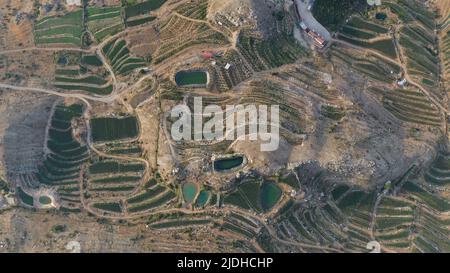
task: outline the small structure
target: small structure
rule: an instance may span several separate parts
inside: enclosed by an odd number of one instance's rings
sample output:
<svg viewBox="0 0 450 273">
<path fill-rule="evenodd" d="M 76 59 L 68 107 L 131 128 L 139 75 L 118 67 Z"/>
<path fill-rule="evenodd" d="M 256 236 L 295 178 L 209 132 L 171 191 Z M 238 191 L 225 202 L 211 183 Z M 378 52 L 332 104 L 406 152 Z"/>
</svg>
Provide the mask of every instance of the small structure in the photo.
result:
<svg viewBox="0 0 450 273">
<path fill-rule="evenodd" d="M 299 25 L 300 25 L 301 29 L 307 33 L 313 40 L 316 46 L 320 48 L 321 48 L 325 47 L 326 43 L 325 39 L 319 34 L 313 30 L 309 29 L 303 21 L 301 21 Z"/>
<path fill-rule="evenodd" d="M 319 35 L 319 34 L 312 30 L 308 30 L 307 33 L 314 41 L 316 46 L 320 48 L 321 48 L 325 47 L 326 43 L 325 39 Z"/>
<path fill-rule="evenodd" d="M 205 59 L 209 59 L 213 57 L 213 53 L 212 52 L 204 51 L 202 53 L 202 58 Z"/>
<path fill-rule="evenodd" d="M 224 68 L 227 70 L 230 70 L 228 69 L 232 66 L 231 65 L 230 63 L 227 63 Z"/>
<path fill-rule="evenodd" d="M 308 29 L 305 23 L 304 22 L 300 22 L 300 26 L 302 29 L 306 31 Z"/>
<path fill-rule="evenodd" d="M 397 83 L 398 85 L 402 87 L 406 86 L 407 82 L 408 81 L 404 78 L 402 79 L 400 79 Z"/>
<path fill-rule="evenodd" d="M 81 0 L 66 0 L 66 4 L 69 6 L 80 6 L 82 5 Z"/>
</svg>

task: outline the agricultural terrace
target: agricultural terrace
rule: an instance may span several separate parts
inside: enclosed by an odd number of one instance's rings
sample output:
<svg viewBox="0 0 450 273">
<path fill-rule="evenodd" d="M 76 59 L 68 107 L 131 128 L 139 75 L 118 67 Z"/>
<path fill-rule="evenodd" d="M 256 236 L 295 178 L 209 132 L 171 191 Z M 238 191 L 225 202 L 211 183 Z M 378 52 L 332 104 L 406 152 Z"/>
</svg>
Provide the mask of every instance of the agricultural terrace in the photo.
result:
<svg viewBox="0 0 450 273">
<path fill-rule="evenodd" d="M 70 209 L 79 208 L 80 204 L 80 192 L 79 185 L 81 165 L 87 161 L 90 157 L 88 148 L 85 144 L 81 144 L 77 139 L 82 136 L 73 136 L 72 123 L 73 119 L 80 118 L 83 110 L 82 106 L 78 104 L 67 106 L 61 104 L 56 106 L 50 121 L 50 126 L 47 133 L 47 141 L 46 145 L 48 151 L 45 156 L 45 160 L 42 166 L 39 167 L 39 172 L 37 176 L 40 182 L 49 186 L 56 186 L 63 207 Z"/>
<path fill-rule="evenodd" d="M 165 186 L 161 185 L 156 179 L 150 179 L 145 185 L 145 189 L 135 195 L 130 197 L 126 200 L 127 208 L 128 212 L 133 213 L 141 213 L 145 211 L 154 210 L 160 208 L 169 204 L 177 201 L 177 196 L 174 191 Z"/>
<path fill-rule="evenodd" d="M 435 252 L 448 251 L 450 244 L 446 229 L 449 217 L 444 215 L 450 211 L 450 204 L 444 199 L 429 192 L 426 188 L 419 184 L 405 180 L 400 196 L 385 196 L 381 198 L 374 215 L 373 210 L 377 196 L 377 192 L 369 192 L 344 184 L 338 184 L 329 192 L 327 201 L 320 205 L 305 206 L 288 201 L 278 212 L 274 221 L 279 238 L 292 241 L 299 241 L 312 244 L 332 245 L 337 243 L 347 249 L 358 251 L 363 251 L 372 234 L 371 228 L 373 225 L 373 234 L 385 249 L 401 252 L 409 251 L 428 252 Z M 307 191 L 317 187 L 320 191 L 325 182 L 324 176 L 320 174 L 310 173 L 305 169 L 301 174 L 298 168 L 299 181 L 304 181 L 301 177 L 309 177 L 314 174 L 314 181 L 302 182 L 301 187 Z"/>
<path fill-rule="evenodd" d="M 445 227 L 449 219 L 441 214 L 450 212 L 450 204 L 444 199 L 429 192 L 421 185 L 408 181 L 403 186 L 404 198 L 395 198 L 389 197 L 383 198 L 377 211 L 376 224 L 376 236 L 386 247 L 399 251 L 439 252 L 448 252 L 450 249 L 450 242 L 448 238 L 448 231 Z"/>
<path fill-rule="evenodd" d="M 118 118 L 112 117 L 103 117 L 95 118 L 91 119 L 92 138 L 94 142 L 101 142 L 118 140 L 132 138 L 136 138 L 139 134 L 139 126 L 136 117 L 132 116 L 127 117 Z"/>
<path fill-rule="evenodd" d="M 120 200 L 126 198 L 138 189 L 138 187 L 144 182 L 142 181 L 145 171 L 145 164 L 139 161 L 112 160 L 103 158 L 92 159 L 88 169 L 89 179 L 87 190 L 89 198 L 89 201 L 94 203 L 94 207 L 104 211 L 108 210 L 106 207 L 100 207 L 96 206 L 98 201 L 107 199 L 116 201 L 120 203 Z M 109 210 L 115 212 L 122 212 L 122 210 Z"/>
<path fill-rule="evenodd" d="M 209 72 L 214 80 L 212 84 L 213 84 L 216 89 L 222 92 L 228 91 L 233 87 L 242 82 L 250 78 L 253 73 L 252 69 L 236 50 L 229 50 L 224 56 L 216 61 L 216 65 L 211 65 L 209 68 Z M 229 69 L 225 69 L 226 63 L 232 64 Z"/>
<path fill-rule="evenodd" d="M 341 29 L 339 33 L 338 38 L 343 41 L 352 45 L 369 49 L 382 54 L 394 60 L 397 58 L 397 55 L 392 35 L 387 27 L 383 26 L 384 22 L 376 19 L 364 18 L 357 16 L 353 16 Z"/>
<path fill-rule="evenodd" d="M 344 0 L 340 1 L 328 0 L 315 0 L 312 8 L 312 12 L 315 18 L 324 26 L 332 31 L 336 31 L 345 21 L 350 15 L 361 8 L 365 7 L 366 3 L 365 1 L 355 0 Z"/>
<path fill-rule="evenodd" d="M 113 87 L 110 78 L 109 72 L 104 68 L 102 63 L 98 56 L 94 55 L 73 53 L 69 54 L 68 53 L 57 56 L 54 87 L 66 91 L 76 91 L 100 95 L 108 95 L 113 91 Z"/>
<path fill-rule="evenodd" d="M 208 0 L 194 0 L 189 2 L 188 2 L 177 9 L 176 8 L 176 12 L 182 15 L 193 19 L 202 20 L 206 20 L 207 18 Z"/>
<path fill-rule="evenodd" d="M 264 40 L 246 33 L 241 33 L 239 39 L 238 48 L 246 60 L 252 67 L 256 71 L 260 71 L 278 67 L 287 64 L 292 63 L 299 58 L 307 55 L 304 49 L 298 45 L 294 38 L 284 33 L 282 33 L 268 40 Z"/>
<path fill-rule="evenodd" d="M 126 156 L 141 157 L 143 152 L 143 150 L 138 142 L 138 141 L 127 142 L 119 143 L 115 140 L 113 144 L 108 142 L 104 143 L 96 143 L 96 149 L 104 153 L 121 156 Z"/>
<path fill-rule="evenodd" d="M 36 22 L 34 26 L 34 31 L 35 41 L 36 45 L 41 45 L 43 46 L 51 44 L 56 44 L 78 46 L 82 45 L 81 35 L 82 37 L 83 28 L 82 24 L 83 20 L 82 16 L 83 14 L 82 10 L 77 11 L 71 12 L 61 16 L 55 17 L 46 17 Z"/>
<path fill-rule="evenodd" d="M 333 61 L 340 63 L 342 62 L 346 64 L 356 71 L 360 72 L 360 74 L 365 76 L 369 79 L 373 81 L 378 82 L 389 84 L 396 84 L 396 82 L 401 75 L 401 67 L 397 63 L 393 62 L 383 59 L 378 56 L 373 54 L 369 54 L 365 56 L 356 54 L 353 51 L 352 53 L 342 48 L 337 47 L 333 46 L 330 52 Z"/>
<path fill-rule="evenodd" d="M 434 186 L 441 188 L 447 188 L 450 183 L 450 158 L 448 154 L 439 154 L 428 170 L 424 175 L 425 181 L 429 183 Z"/>
<path fill-rule="evenodd" d="M 368 89 L 382 101 L 384 107 L 399 119 L 406 122 L 410 122 L 418 124 L 434 126 L 439 127 L 442 122 L 442 117 L 436 106 L 421 92 L 414 90 L 404 89 L 384 90 L 372 87 Z"/>
<path fill-rule="evenodd" d="M 114 39 L 105 45 L 102 49 L 102 51 L 108 59 L 109 62 L 114 72 L 120 75 L 125 76 L 131 73 L 135 70 L 146 66 L 145 60 L 141 58 L 132 56 L 130 51 L 127 46 L 127 42 L 122 39 Z"/>
<path fill-rule="evenodd" d="M 447 82 L 447 85 L 450 79 L 450 14 L 449 16 L 450 8 L 450 4 L 449 6 L 447 2 L 447 7 L 443 7 L 442 12 L 441 10 L 442 18 L 442 19 L 440 23 L 441 41 L 441 46 L 440 44 L 441 52 L 441 59 L 444 66 L 444 78 Z M 442 6 L 445 6 L 444 2 Z"/>
<path fill-rule="evenodd" d="M 107 7 L 103 8 L 93 7 L 87 7 L 87 22 L 88 30 L 92 33 L 98 43 L 102 41 L 109 36 L 112 36 L 124 30 L 124 24 L 121 15 L 121 7 Z"/>
<path fill-rule="evenodd" d="M 400 1 L 383 1 L 382 6 L 374 8 L 364 15 L 353 16 L 345 25 L 341 27 L 338 35 L 339 39 L 350 44 L 375 51 L 393 59 L 397 59 L 397 54 L 395 46 L 397 42 L 401 47 L 402 58 L 404 54 L 409 74 L 420 76 L 420 81 L 426 85 L 433 87 L 439 72 L 437 68 L 437 40 L 434 33 L 436 28 L 436 14 L 430 11 L 420 2 L 413 0 L 402 0 Z M 392 41 L 395 37 L 395 43 Z"/>
<path fill-rule="evenodd" d="M 304 207 L 289 201 L 279 210 L 275 221 L 278 233 L 281 239 L 299 241 L 315 244 L 318 243 L 325 245 L 337 243 L 348 249 L 358 251 L 362 251 L 365 246 L 370 239 L 370 235 L 368 231 L 371 220 L 371 210 L 375 200 L 375 194 L 366 192 L 346 185 L 337 185 L 330 193 L 328 202 L 322 205 L 314 205 L 310 207 Z M 324 182 L 324 176 L 320 174 L 316 174 L 315 178 L 301 187 L 322 187 Z"/>
<path fill-rule="evenodd" d="M 201 44 L 203 45 L 207 44 L 214 45 L 224 45 L 228 42 L 226 37 L 221 33 L 216 31 L 210 27 L 209 23 L 190 20 L 182 17 L 177 14 L 175 14 L 159 25 L 160 37 L 160 46 L 156 51 L 153 57 L 155 63 L 158 64 L 184 50 L 190 47 Z"/>
<path fill-rule="evenodd" d="M 157 17 L 152 16 L 151 12 L 160 8 L 167 0 L 148 0 L 140 3 L 135 4 L 131 5 L 127 3 L 124 9 L 125 19 L 125 23 L 127 27 L 131 27 L 141 25 L 145 23 L 153 21 Z"/>
</svg>

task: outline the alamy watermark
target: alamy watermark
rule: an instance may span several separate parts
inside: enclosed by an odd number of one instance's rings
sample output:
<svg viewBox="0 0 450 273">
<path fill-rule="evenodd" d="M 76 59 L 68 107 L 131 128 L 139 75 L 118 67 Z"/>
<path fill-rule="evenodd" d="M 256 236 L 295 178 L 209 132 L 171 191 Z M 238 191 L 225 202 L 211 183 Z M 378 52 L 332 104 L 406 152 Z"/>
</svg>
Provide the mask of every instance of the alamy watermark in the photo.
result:
<svg viewBox="0 0 450 273">
<path fill-rule="evenodd" d="M 238 141 L 242 140 L 261 141 L 260 150 L 264 152 L 275 151 L 279 148 L 279 105 L 270 105 L 270 116 L 269 113 L 269 106 L 265 105 L 257 105 L 251 104 L 245 105 L 226 105 L 225 110 L 218 105 L 210 105 L 203 107 L 202 97 L 195 97 L 193 113 L 187 105 L 178 105 L 173 108 L 171 112 L 171 117 L 178 119 L 172 124 L 171 133 L 172 137 L 175 141 L 179 141 L 183 140 L 188 141 L 220 141 L 225 140 Z M 204 124 L 204 119 L 208 119 Z"/>
</svg>

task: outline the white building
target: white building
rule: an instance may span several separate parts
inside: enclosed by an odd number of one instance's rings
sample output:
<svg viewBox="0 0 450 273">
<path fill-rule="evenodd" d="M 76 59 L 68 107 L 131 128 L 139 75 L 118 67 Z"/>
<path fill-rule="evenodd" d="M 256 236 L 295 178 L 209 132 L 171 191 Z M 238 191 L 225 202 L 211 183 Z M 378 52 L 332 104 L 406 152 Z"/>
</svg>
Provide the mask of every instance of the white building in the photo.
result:
<svg viewBox="0 0 450 273">
<path fill-rule="evenodd" d="M 80 6 L 82 5 L 81 0 L 66 0 L 66 4 L 69 6 Z"/>
<path fill-rule="evenodd" d="M 404 78 L 400 80 L 396 83 L 400 86 L 403 87 L 407 84 L 407 80 Z"/>
</svg>

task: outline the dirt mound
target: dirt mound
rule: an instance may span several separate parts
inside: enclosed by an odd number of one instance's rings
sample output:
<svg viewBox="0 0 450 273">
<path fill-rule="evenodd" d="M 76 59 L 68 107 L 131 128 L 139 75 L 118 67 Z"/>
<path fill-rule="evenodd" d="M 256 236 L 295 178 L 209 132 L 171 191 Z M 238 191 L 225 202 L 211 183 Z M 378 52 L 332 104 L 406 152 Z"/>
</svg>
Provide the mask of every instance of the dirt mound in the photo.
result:
<svg viewBox="0 0 450 273">
<path fill-rule="evenodd" d="M 230 21 L 237 26 L 250 25 L 254 26 L 263 33 L 269 33 L 274 26 L 275 22 L 275 12 L 282 8 L 275 4 L 270 0 L 229 0 L 225 1 L 221 0 L 211 0 L 209 6 L 208 16 L 211 20 L 218 14 L 226 17 Z"/>
</svg>

